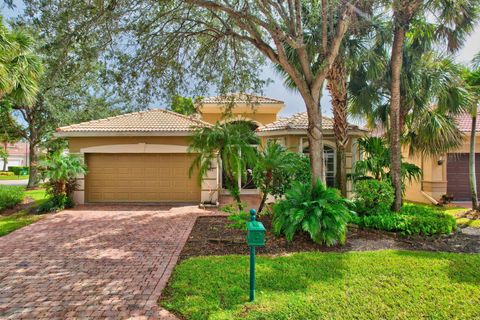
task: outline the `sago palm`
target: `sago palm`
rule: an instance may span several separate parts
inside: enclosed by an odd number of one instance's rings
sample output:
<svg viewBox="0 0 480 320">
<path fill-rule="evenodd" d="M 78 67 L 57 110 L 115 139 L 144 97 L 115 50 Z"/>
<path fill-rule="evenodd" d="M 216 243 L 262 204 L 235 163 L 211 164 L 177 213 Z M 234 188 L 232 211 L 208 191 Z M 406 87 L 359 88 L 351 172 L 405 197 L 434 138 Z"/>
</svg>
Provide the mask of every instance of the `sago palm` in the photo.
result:
<svg viewBox="0 0 480 320">
<path fill-rule="evenodd" d="M 222 124 L 218 123 L 211 127 L 202 127 L 197 129 L 191 138 L 189 148 L 189 152 L 197 154 L 193 162 L 190 167 L 189 172 L 191 177 L 195 169 L 199 170 L 198 178 L 200 183 L 208 171 L 212 163 L 220 159 L 225 177 L 226 188 L 228 189 L 235 200 L 239 209 L 242 209 L 238 179 L 246 176 L 247 166 L 255 164 L 256 155 L 256 149 L 253 145 L 258 143 L 258 139 L 251 129 L 251 125 L 247 122 L 238 122 L 234 123 L 226 123 Z"/>
<path fill-rule="evenodd" d="M 348 200 L 342 198 L 338 190 L 333 188 L 328 188 L 319 181 L 313 186 L 309 184 L 295 183 L 291 189 L 285 194 L 285 198 L 274 205 L 273 210 L 273 232 L 279 235 L 283 233 L 288 241 L 291 242 L 295 234 L 302 231 L 308 233 L 312 240 L 316 243 L 323 243 L 328 246 L 345 243 L 348 222 L 352 213 L 348 208 L 349 204 Z"/>
</svg>

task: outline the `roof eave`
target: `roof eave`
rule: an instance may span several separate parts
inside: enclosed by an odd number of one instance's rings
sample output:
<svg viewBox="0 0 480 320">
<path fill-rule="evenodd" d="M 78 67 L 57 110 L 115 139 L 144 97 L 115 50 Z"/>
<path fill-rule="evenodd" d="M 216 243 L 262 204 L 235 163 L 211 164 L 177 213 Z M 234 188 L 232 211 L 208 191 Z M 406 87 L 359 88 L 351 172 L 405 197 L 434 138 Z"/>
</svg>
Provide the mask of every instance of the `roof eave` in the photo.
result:
<svg viewBox="0 0 480 320">
<path fill-rule="evenodd" d="M 194 131 L 189 130 L 187 131 L 71 131 L 67 132 L 63 131 L 57 131 L 53 136 L 63 138 L 76 137 L 110 137 L 141 136 L 189 136 L 193 135 Z"/>
</svg>

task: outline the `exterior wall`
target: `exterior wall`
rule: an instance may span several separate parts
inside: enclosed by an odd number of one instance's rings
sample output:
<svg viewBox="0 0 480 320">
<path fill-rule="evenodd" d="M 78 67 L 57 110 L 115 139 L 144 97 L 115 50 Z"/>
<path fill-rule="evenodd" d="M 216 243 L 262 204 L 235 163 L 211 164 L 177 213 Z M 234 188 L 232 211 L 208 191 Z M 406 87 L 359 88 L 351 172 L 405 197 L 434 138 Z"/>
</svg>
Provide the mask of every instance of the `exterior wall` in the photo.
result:
<svg viewBox="0 0 480 320">
<path fill-rule="evenodd" d="M 251 114 L 245 113 L 240 114 L 236 114 L 230 118 L 226 118 L 221 114 L 202 114 L 202 120 L 209 123 L 214 124 L 217 122 L 246 119 L 254 121 L 261 125 L 269 124 L 277 120 L 276 114 L 269 114 L 249 113 Z"/>
<path fill-rule="evenodd" d="M 189 142 L 188 137 L 170 136 L 146 136 L 144 137 L 73 137 L 69 138 L 69 147 L 70 153 L 78 155 L 83 158 L 86 153 L 182 153 L 186 153 Z M 218 167 L 216 163 L 212 163 L 211 167 L 202 183 L 201 190 L 201 203 L 211 203 L 216 204 L 218 200 L 219 181 L 218 176 Z M 78 185 L 78 189 L 74 194 L 74 202 L 82 205 L 85 201 L 85 177 L 82 175 L 77 177 Z"/>
<path fill-rule="evenodd" d="M 216 122 L 247 119 L 255 121 L 260 125 L 265 125 L 276 121 L 278 112 L 282 109 L 284 105 L 279 103 L 280 104 L 264 104 L 254 105 L 238 104 L 231 107 L 230 113 L 229 117 L 225 117 L 226 106 L 223 104 L 203 104 L 198 107 L 202 120 L 215 125 Z"/>
<path fill-rule="evenodd" d="M 424 203 L 434 203 L 439 200 L 443 195 L 447 193 L 447 155 L 441 155 L 434 157 L 423 157 L 419 156 L 415 157 L 409 156 L 405 149 L 403 153 L 405 161 L 413 163 L 420 167 L 423 171 L 423 175 L 421 181 L 417 181 L 407 185 L 406 187 L 405 200 Z M 469 137 L 465 135 L 463 143 L 458 149 L 450 151 L 449 153 L 469 153 Z M 480 152 L 480 136 L 476 136 L 476 150 Z"/>
</svg>

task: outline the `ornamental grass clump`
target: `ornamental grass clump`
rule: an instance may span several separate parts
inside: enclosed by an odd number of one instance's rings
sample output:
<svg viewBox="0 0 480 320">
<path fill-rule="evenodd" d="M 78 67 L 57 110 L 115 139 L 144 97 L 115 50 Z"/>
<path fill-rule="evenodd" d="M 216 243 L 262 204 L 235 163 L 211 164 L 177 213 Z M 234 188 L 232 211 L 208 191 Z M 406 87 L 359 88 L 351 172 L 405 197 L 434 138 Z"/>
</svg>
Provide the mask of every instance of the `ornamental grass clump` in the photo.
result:
<svg viewBox="0 0 480 320">
<path fill-rule="evenodd" d="M 285 198 L 274 205 L 273 210 L 273 232 L 278 235 L 284 235 L 287 241 L 291 242 L 295 234 L 302 232 L 308 233 L 311 238 L 315 243 L 324 244 L 328 246 L 345 243 L 347 228 L 347 224 L 350 219 L 353 212 L 349 209 L 349 201 L 341 197 L 340 192 L 336 189 L 327 187 L 319 181 L 314 186 L 308 184 L 294 183 L 289 191 L 286 192 Z"/>
</svg>

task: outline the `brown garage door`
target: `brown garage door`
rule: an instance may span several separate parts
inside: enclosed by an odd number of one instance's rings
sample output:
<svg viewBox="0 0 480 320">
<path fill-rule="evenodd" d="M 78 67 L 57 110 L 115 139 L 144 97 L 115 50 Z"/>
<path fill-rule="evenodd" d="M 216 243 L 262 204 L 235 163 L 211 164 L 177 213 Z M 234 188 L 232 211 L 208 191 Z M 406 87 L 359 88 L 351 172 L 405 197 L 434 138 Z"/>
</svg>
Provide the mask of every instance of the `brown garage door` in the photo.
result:
<svg viewBox="0 0 480 320">
<path fill-rule="evenodd" d="M 184 154 L 86 154 L 86 160 L 88 171 L 85 181 L 85 194 L 87 202 L 200 202 L 200 189 L 196 174 L 189 179 L 188 170 L 194 155 Z"/>
<path fill-rule="evenodd" d="M 468 153 L 460 153 L 458 154 L 448 154 L 447 161 L 447 193 L 453 196 L 456 201 L 470 200 L 469 174 L 468 169 Z M 480 154 L 477 153 L 475 159 L 476 157 L 476 166 L 475 164 L 477 179 L 477 190 L 480 190 Z"/>
</svg>

